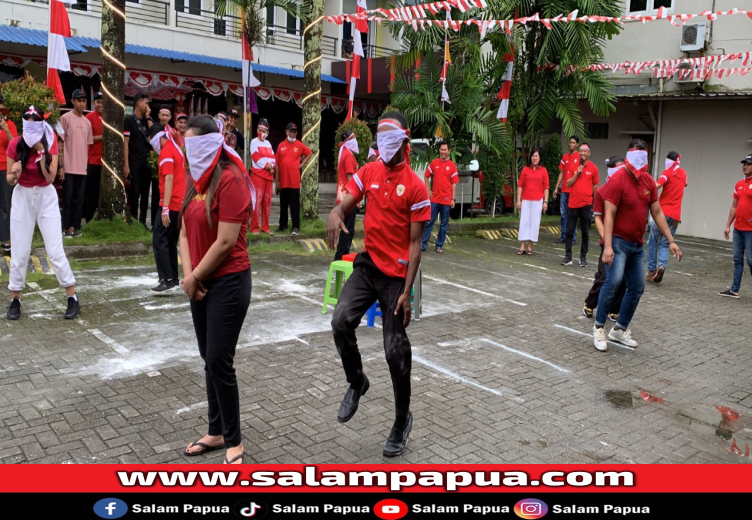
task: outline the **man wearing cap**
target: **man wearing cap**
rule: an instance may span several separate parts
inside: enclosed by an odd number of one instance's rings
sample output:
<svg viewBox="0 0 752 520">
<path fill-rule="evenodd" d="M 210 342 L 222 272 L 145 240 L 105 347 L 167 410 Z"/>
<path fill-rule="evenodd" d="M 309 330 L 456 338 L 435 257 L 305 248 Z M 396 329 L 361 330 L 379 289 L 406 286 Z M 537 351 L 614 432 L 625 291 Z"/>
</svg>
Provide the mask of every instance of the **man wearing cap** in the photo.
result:
<svg viewBox="0 0 752 520">
<path fill-rule="evenodd" d="M 727 241 L 730 237 L 730 230 L 732 223 L 734 224 L 733 237 L 733 247 L 734 269 L 732 286 L 725 291 L 719 292 L 720 296 L 739 298 L 739 291 L 743 274 L 745 251 L 748 265 L 752 274 L 752 154 L 748 154 L 741 162 L 743 170 L 744 178 L 738 182 L 735 187 L 727 225 L 724 231 L 724 236 Z"/>
<path fill-rule="evenodd" d="M 581 236 L 580 267 L 587 267 L 587 255 L 589 247 L 589 231 L 592 215 L 593 196 L 599 185 L 599 171 L 596 165 L 589 160 L 590 148 L 588 143 L 582 143 L 579 148 L 579 165 L 572 171 L 571 176 L 564 182 L 570 190 L 568 201 L 566 244 L 566 255 L 560 265 L 572 265 L 572 247 L 577 224 L 580 223 Z"/>
<path fill-rule="evenodd" d="M 368 390 L 371 384 L 365 374 L 355 334 L 363 316 L 376 301 L 380 303 L 383 320 L 384 350 L 391 377 L 394 395 L 395 421 L 383 450 L 384 457 L 395 457 L 405 452 L 414 417 L 410 411 L 412 350 L 406 331 L 411 319 L 411 290 L 421 262 L 421 242 L 425 225 L 431 216 L 431 205 L 426 186 L 407 164 L 405 157 L 410 134 L 405 118 L 395 110 L 384 113 L 378 125 L 377 138 L 380 160 L 365 164 L 348 182 L 343 200 L 330 213 L 327 225 L 329 248 L 335 247 L 339 233 L 349 233 L 344 221 L 364 197 L 368 197 L 368 210 L 364 220 L 366 249 L 355 258 L 352 273 L 342 289 L 332 321 L 333 336 L 349 386 L 339 409 L 337 420 L 342 423 L 348 422 L 355 415 L 361 398 Z"/>
<path fill-rule="evenodd" d="M 94 144 L 92 124 L 84 115 L 86 107 L 87 95 L 80 89 L 76 89 L 72 95 L 73 109 L 61 117 L 60 121 L 64 134 L 63 173 L 63 220 L 64 238 L 71 238 L 81 236 L 81 221 L 84 205 L 89 146 Z"/>
<path fill-rule="evenodd" d="M 272 186 L 274 177 L 275 155 L 272 145 L 268 142 L 269 126 L 267 120 L 262 118 L 259 122 L 257 128 L 257 137 L 252 140 L 250 150 L 252 162 L 251 173 L 251 178 L 255 188 L 257 197 L 255 207 L 252 212 L 251 227 L 251 233 L 258 236 L 260 227 L 263 232 L 273 236 L 269 226 L 272 192 Z"/>
<path fill-rule="evenodd" d="M 183 113 L 178 113 L 176 116 L 176 124 L 175 141 L 181 148 L 185 146 L 185 134 L 187 127 L 188 116 Z"/>
<path fill-rule="evenodd" d="M 83 217 L 88 224 L 92 219 L 98 207 L 101 177 L 103 125 L 102 121 L 103 105 L 103 96 L 101 92 L 96 92 L 93 98 L 93 106 L 94 110 L 86 115 L 92 127 L 93 140 L 93 144 L 88 147 L 88 159 Z"/>
<path fill-rule="evenodd" d="M 602 260 L 606 267 L 606 278 L 599 295 L 596 318 L 593 328 L 593 340 L 595 348 L 600 351 L 607 351 L 607 342 L 604 326 L 623 280 L 626 280 L 626 289 L 614 328 L 607 334 L 610 340 L 632 348 L 638 347 L 638 343 L 632 339 L 629 327 L 645 287 L 645 267 L 643 241 L 649 211 L 664 237 L 668 240 L 671 253 L 680 261 L 683 255 L 672 236 L 658 200 L 656 182 L 648 172 L 648 159 L 647 146 L 642 139 L 634 139 L 629 144 L 624 167 L 615 173 L 603 188 L 603 205 L 604 248 Z"/>
<path fill-rule="evenodd" d="M 242 157 L 245 149 L 245 142 L 243 134 L 236 128 L 240 113 L 235 109 L 231 109 L 227 115 L 227 132 L 233 134 L 235 142 L 234 146 L 230 146 Z M 227 144 L 230 145 L 229 141 Z"/>
<path fill-rule="evenodd" d="M 288 207 L 291 213 L 292 225 L 291 235 L 298 235 L 300 224 L 300 200 L 301 170 L 312 156 L 312 151 L 305 145 L 297 139 L 297 126 L 291 122 L 286 127 L 287 140 L 279 145 L 276 153 L 275 178 L 276 191 L 280 198 L 280 217 L 279 226 L 276 231 L 281 233 L 287 229 L 288 221 Z"/>
</svg>

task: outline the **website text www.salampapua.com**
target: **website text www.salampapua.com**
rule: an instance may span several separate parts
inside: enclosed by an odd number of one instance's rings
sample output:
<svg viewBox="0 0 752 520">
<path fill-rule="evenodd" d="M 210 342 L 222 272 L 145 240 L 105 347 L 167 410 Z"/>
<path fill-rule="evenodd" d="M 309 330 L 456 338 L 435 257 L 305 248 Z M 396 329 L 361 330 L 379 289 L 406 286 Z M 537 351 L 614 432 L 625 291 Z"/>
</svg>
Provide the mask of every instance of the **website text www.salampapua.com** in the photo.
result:
<svg viewBox="0 0 752 520">
<path fill-rule="evenodd" d="M 387 488 L 391 491 L 400 491 L 406 488 L 417 487 L 421 489 L 438 489 L 453 491 L 472 486 L 481 487 L 591 487 L 610 488 L 633 487 L 635 483 L 634 473 L 627 471 L 620 472 L 614 471 L 550 471 L 542 473 L 539 478 L 531 478 L 527 473 L 520 471 L 322 471 L 311 465 L 302 471 L 255 471 L 245 475 L 238 471 L 223 472 L 219 471 L 118 471 L 117 475 L 121 485 L 125 487 L 151 487 L 158 485 L 165 487 L 241 487 L 264 488 L 276 486 L 292 489 L 299 488 L 369 488 L 374 487 Z"/>
</svg>

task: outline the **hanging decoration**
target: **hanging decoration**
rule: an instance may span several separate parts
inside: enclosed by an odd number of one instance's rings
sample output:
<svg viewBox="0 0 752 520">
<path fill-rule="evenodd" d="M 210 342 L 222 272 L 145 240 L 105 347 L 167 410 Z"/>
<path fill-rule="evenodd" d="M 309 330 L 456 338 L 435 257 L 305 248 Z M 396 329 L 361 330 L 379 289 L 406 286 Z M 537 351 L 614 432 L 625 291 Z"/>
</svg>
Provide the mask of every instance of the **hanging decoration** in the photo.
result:
<svg viewBox="0 0 752 520">
<path fill-rule="evenodd" d="M 328 21 L 340 25 L 345 21 L 353 22 L 356 19 L 365 19 L 371 21 L 400 21 L 426 18 L 429 14 L 434 15 L 438 14 L 441 10 L 446 10 L 448 14 L 452 8 L 456 8 L 462 12 L 467 12 L 473 8 L 484 8 L 488 6 L 485 0 L 448 0 L 446 1 L 388 9 L 379 8 L 371 10 L 365 9 L 354 14 L 345 14 L 325 17 Z"/>
<path fill-rule="evenodd" d="M 353 21 L 354 29 L 353 33 L 354 43 L 354 47 L 349 87 L 349 96 L 348 113 L 346 117 L 346 121 L 352 118 L 354 98 L 355 94 L 357 80 L 360 79 L 360 59 L 364 57 L 361 34 L 368 33 L 368 24 L 364 17 Z M 357 0 L 357 13 L 364 14 L 367 8 L 366 0 Z"/>
<path fill-rule="evenodd" d="M 510 101 L 514 60 L 514 50 L 512 47 L 512 52 L 505 54 L 503 60 L 508 64 L 502 77 L 502 85 L 497 97 L 501 102 L 497 114 L 497 119 L 502 119 L 503 122 L 506 123 Z"/>
<path fill-rule="evenodd" d="M 47 86 L 53 90 L 55 97 L 60 104 L 64 105 L 66 102 L 59 76 L 59 71 L 71 71 L 70 64 L 65 42 L 65 38 L 69 38 L 72 36 L 68 14 L 64 3 L 74 3 L 74 0 L 50 0 L 49 4 L 50 8 L 50 23 L 48 36 L 47 75 Z"/>
</svg>

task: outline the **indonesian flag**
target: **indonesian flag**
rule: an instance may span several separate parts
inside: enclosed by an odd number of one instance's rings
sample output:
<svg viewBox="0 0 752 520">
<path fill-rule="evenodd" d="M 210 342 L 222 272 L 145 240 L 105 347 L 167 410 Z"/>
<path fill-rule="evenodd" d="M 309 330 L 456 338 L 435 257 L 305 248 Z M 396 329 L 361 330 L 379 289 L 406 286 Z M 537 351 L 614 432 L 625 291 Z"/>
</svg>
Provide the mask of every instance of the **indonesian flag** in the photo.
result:
<svg viewBox="0 0 752 520">
<path fill-rule="evenodd" d="M 441 74 L 440 78 L 440 82 L 442 86 L 442 90 L 441 101 L 444 102 L 451 103 L 448 93 L 446 89 L 446 81 L 448 73 L 448 66 L 451 65 L 451 60 L 449 44 L 449 34 L 447 30 L 445 38 L 445 47 L 444 60 Z M 446 16 L 448 21 L 451 20 L 450 12 L 448 10 Z"/>
<path fill-rule="evenodd" d="M 349 90 L 349 95 L 348 112 L 346 117 L 346 121 L 351 119 L 353 110 L 354 96 L 356 88 L 357 79 L 360 79 L 360 60 L 364 55 L 361 37 L 361 33 L 368 33 L 368 29 L 367 20 L 363 19 L 358 19 L 354 25 L 354 47 Z M 367 8 L 366 0 L 357 0 L 357 14 L 363 14 Z"/>
<path fill-rule="evenodd" d="M 497 119 L 501 119 L 506 123 L 510 99 L 512 81 L 513 65 L 514 57 L 513 53 L 507 53 L 504 57 L 504 59 L 507 63 L 507 67 L 502 78 L 502 86 L 497 97 L 501 102 L 497 115 Z"/>
<path fill-rule="evenodd" d="M 66 8 L 64 3 L 72 3 L 76 0 L 50 0 L 50 26 L 48 38 L 48 53 L 47 62 L 48 66 L 47 77 L 47 84 L 53 91 L 56 99 L 62 104 L 66 102 L 59 76 L 58 71 L 70 71 L 71 69 L 64 38 L 71 37 L 71 31 L 70 24 Z"/>
<path fill-rule="evenodd" d="M 258 114 L 257 105 L 253 88 L 260 85 L 260 81 L 255 76 L 252 70 L 253 54 L 252 50 L 248 44 L 245 34 L 241 34 L 242 58 L 242 79 L 246 105 L 244 108 L 245 113 L 251 113 Z"/>
</svg>

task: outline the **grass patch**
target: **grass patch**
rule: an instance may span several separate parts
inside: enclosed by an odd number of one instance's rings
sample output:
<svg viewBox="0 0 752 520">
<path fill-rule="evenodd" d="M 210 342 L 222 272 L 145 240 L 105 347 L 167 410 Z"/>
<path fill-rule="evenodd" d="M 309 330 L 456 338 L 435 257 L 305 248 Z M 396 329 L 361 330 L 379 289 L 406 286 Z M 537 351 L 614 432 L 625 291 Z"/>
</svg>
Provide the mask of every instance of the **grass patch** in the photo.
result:
<svg viewBox="0 0 752 520">
<path fill-rule="evenodd" d="M 308 256 L 320 254 L 329 254 L 329 252 L 316 251 L 312 253 L 307 252 L 303 246 L 297 242 L 289 242 L 267 243 L 265 242 L 249 246 L 249 252 L 252 262 L 254 257 L 254 256 L 283 252 L 289 255 L 296 256 Z"/>
<path fill-rule="evenodd" d="M 77 238 L 67 240 L 64 245 L 95 245 L 119 243 L 142 243 L 149 244 L 152 240 L 152 235 L 144 226 L 138 223 L 129 224 L 118 219 L 112 220 L 97 220 L 85 225 L 82 229 L 82 236 Z M 35 231 L 32 243 L 33 248 L 43 247 L 44 244 L 38 228 Z"/>
<path fill-rule="evenodd" d="M 326 221 L 319 219 L 312 220 L 308 219 L 301 219 L 301 227 L 298 234 L 313 238 L 324 238 L 326 235 Z M 261 233 L 258 235 L 254 235 L 248 231 L 247 238 L 248 242 L 253 242 L 262 241 L 268 237 L 265 233 Z M 288 227 L 288 229 L 279 235 L 286 235 L 290 234 L 292 228 Z M 272 230 L 276 229 L 276 226 L 269 226 Z"/>
<path fill-rule="evenodd" d="M 495 217 L 485 216 L 472 218 L 464 217 L 462 221 L 458 220 L 451 220 L 451 224 L 481 224 L 507 222 L 519 222 L 519 217 L 513 213 L 508 213 L 503 215 L 498 215 Z M 552 224 L 560 222 L 560 218 L 559 215 L 542 215 L 541 224 Z"/>
</svg>

